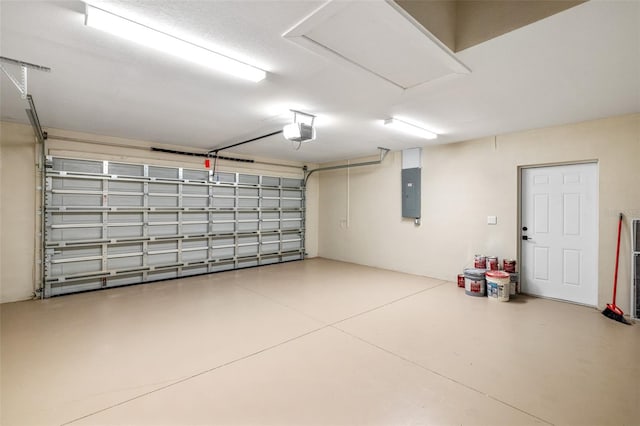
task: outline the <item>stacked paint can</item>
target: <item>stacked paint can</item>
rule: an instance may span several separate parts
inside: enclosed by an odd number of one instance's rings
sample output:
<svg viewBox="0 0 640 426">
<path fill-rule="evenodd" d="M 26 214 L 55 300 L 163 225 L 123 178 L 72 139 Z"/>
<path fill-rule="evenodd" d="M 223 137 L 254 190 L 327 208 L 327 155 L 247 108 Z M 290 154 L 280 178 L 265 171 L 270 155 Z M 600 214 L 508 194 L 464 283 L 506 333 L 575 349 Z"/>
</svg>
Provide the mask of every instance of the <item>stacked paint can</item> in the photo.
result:
<svg viewBox="0 0 640 426">
<path fill-rule="evenodd" d="M 510 277 L 510 295 L 513 296 L 521 292 L 520 291 L 519 274 L 516 272 L 512 272 L 514 273 L 509 273 Z"/>
<path fill-rule="evenodd" d="M 509 273 L 510 277 L 510 295 L 513 296 L 520 292 L 519 285 L 519 275 L 516 271 L 516 260 L 504 259 L 503 262 L 503 270 L 508 273 Z"/>
<path fill-rule="evenodd" d="M 519 274 L 516 270 L 516 260 L 506 259 L 503 260 L 502 269 L 497 256 L 474 255 L 474 267 L 464 269 L 464 274 L 457 275 L 457 284 L 459 288 L 465 287 L 465 294 L 473 296 L 488 296 L 495 300 L 504 301 L 508 301 L 510 296 L 514 296 L 520 292 Z"/>
<path fill-rule="evenodd" d="M 486 269 L 486 256 L 479 255 L 475 255 L 474 260 L 474 268 L 477 269 Z"/>
<path fill-rule="evenodd" d="M 510 291 L 510 274 L 503 271 L 491 271 L 486 271 L 486 283 L 487 295 L 490 299 L 505 302 L 509 301 Z"/>
<path fill-rule="evenodd" d="M 485 296 L 486 292 L 485 269 L 477 268 L 468 268 L 464 270 L 465 286 L 465 294 L 472 296 L 480 297 Z"/>
<path fill-rule="evenodd" d="M 486 257 L 486 269 L 494 271 L 499 269 L 499 266 L 498 257 L 494 256 L 490 256 Z"/>
<path fill-rule="evenodd" d="M 516 260 L 504 259 L 503 262 L 503 270 L 508 273 L 515 273 L 516 271 Z"/>
</svg>

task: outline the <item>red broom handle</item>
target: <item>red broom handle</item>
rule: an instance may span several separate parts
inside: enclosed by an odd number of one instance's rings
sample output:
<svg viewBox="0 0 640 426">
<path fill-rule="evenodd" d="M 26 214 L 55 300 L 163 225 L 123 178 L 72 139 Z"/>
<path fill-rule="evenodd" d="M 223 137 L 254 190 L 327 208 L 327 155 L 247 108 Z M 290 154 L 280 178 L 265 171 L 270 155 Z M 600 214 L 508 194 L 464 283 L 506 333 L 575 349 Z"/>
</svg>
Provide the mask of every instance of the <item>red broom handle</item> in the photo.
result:
<svg viewBox="0 0 640 426">
<path fill-rule="evenodd" d="M 617 245 L 616 258 L 614 278 L 613 299 L 612 304 L 615 309 L 616 306 L 617 281 L 618 275 L 619 254 L 620 250 L 621 230 L 623 215 L 624 214 L 620 213 L 619 218 L 618 228 Z"/>
</svg>

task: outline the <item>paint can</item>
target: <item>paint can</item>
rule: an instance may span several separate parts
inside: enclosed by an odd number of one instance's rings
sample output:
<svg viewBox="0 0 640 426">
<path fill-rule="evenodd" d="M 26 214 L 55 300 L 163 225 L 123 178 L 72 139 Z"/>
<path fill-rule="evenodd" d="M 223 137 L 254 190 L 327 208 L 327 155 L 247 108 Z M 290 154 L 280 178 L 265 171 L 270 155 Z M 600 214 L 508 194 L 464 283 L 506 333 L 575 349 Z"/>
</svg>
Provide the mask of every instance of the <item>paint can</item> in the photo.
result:
<svg viewBox="0 0 640 426">
<path fill-rule="evenodd" d="M 505 302 L 509 301 L 510 291 L 510 274 L 503 271 L 487 271 L 486 276 L 487 296 L 491 299 L 496 301 Z"/>
<path fill-rule="evenodd" d="M 465 286 L 465 278 L 464 274 L 458 274 L 457 279 L 457 286 L 460 288 L 464 288 Z"/>
<path fill-rule="evenodd" d="M 486 257 L 486 269 L 489 270 L 498 270 L 499 266 L 498 257 L 494 256 L 490 256 Z"/>
<path fill-rule="evenodd" d="M 486 292 L 485 270 L 480 268 L 468 268 L 464 270 L 465 286 L 465 294 L 472 296 L 480 297 L 485 296 Z"/>
<path fill-rule="evenodd" d="M 507 259 L 503 259 L 503 270 L 506 272 L 511 273 L 515 273 L 516 271 L 516 260 Z"/>
<path fill-rule="evenodd" d="M 486 269 L 486 257 L 481 255 L 475 255 L 474 262 L 474 268 L 477 269 Z"/>
<path fill-rule="evenodd" d="M 510 277 L 510 295 L 514 295 L 520 293 L 520 290 L 519 275 L 517 272 L 509 273 Z"/>
</svg>

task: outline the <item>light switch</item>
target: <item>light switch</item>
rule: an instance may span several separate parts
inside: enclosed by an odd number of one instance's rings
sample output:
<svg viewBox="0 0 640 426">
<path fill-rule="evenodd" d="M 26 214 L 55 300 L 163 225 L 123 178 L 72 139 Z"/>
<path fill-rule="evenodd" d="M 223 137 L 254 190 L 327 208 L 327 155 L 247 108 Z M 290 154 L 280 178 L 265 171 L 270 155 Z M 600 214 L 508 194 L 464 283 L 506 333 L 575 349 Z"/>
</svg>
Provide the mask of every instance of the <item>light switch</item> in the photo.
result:
<svg viewBox="0 0 640 426">
<path fill-rule="evenodd" d="M 497 223 L 497 216 L 488 216 L 487 219 L 487 224 L 492 225 L 496 225 Z"/>
</svg>

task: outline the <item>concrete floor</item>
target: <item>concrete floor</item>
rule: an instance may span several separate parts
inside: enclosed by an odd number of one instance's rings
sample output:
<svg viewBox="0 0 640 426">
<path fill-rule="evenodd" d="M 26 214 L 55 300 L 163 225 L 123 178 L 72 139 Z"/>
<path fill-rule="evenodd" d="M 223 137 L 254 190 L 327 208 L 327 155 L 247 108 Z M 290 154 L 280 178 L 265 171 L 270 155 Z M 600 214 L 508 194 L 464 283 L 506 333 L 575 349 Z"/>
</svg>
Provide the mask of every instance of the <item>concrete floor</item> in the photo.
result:
<svg viewBox="0 0 640 426">
<path fill-rule="evenodd" d="M 521 296 L 506 304 L 467 296 L 451 282 L 319 259 L 35 301 L 1 305 L 1 425 L 59 424 L 90 425 L 114 424 L 319 425 L 447 425 L 451 424 L 514 425 L 539 424 L 612 425 L 640 425 L 640 327 L 620 325 L 590 308 Z"/>
</svg>

